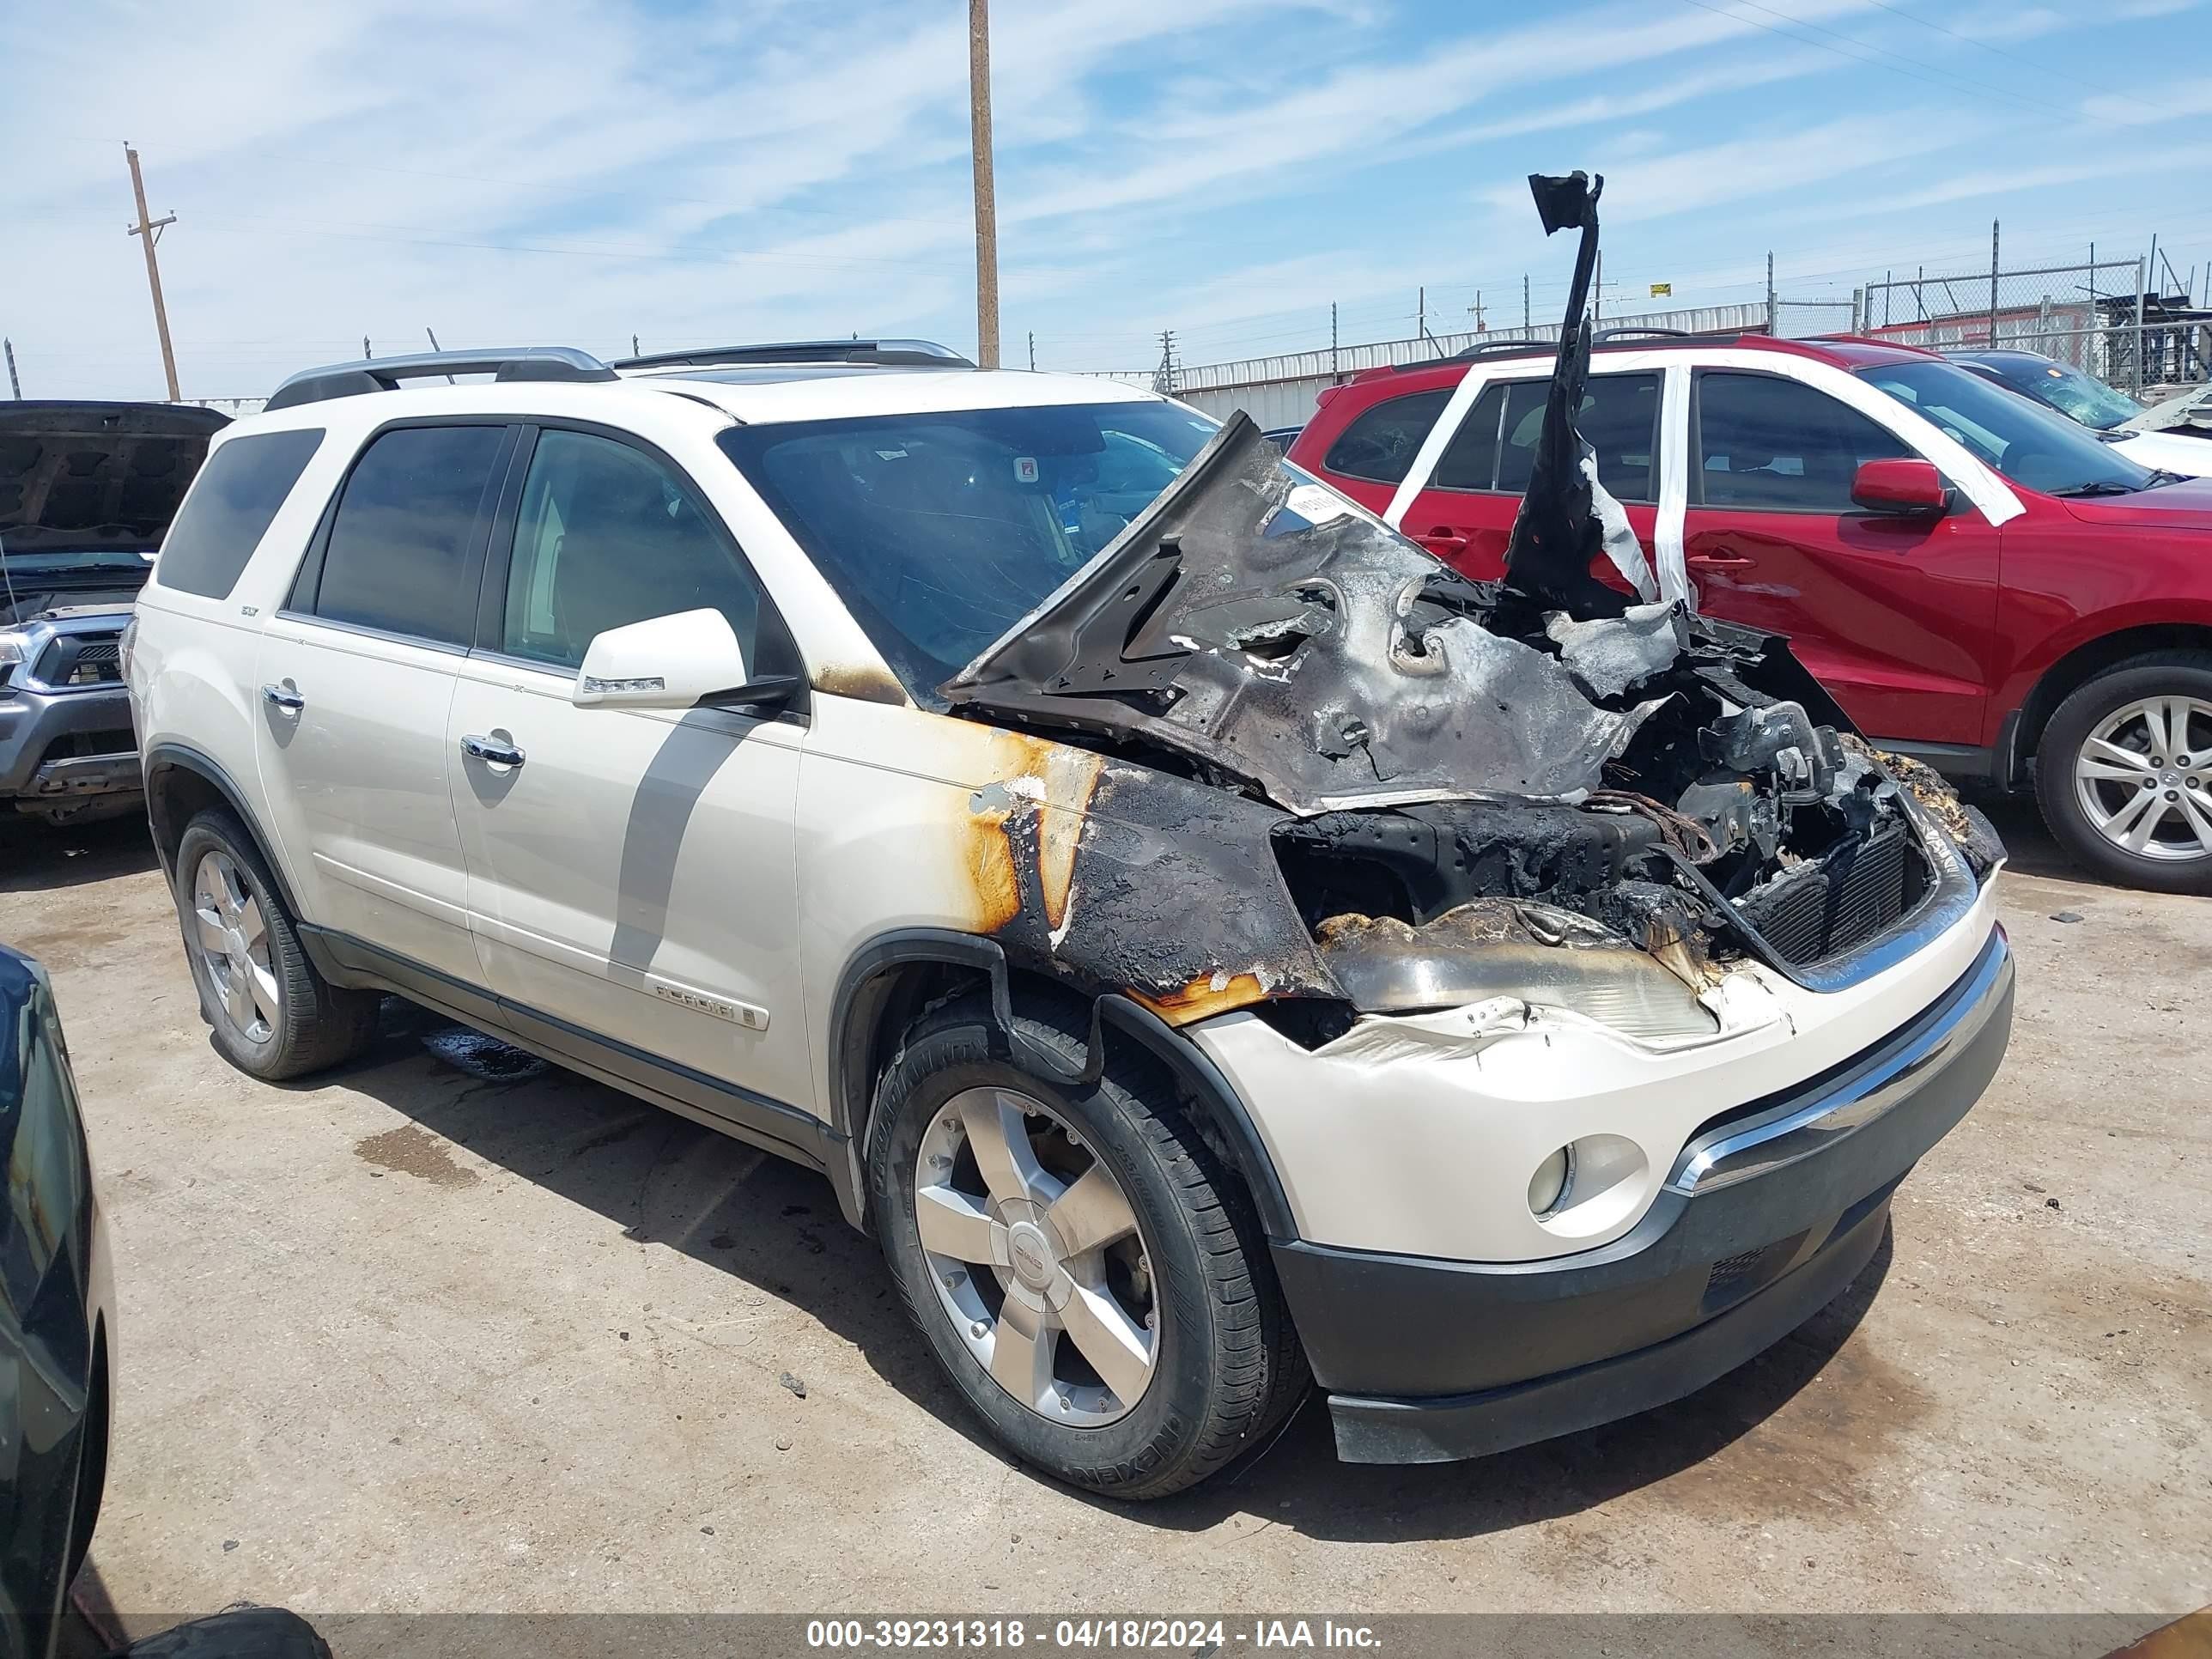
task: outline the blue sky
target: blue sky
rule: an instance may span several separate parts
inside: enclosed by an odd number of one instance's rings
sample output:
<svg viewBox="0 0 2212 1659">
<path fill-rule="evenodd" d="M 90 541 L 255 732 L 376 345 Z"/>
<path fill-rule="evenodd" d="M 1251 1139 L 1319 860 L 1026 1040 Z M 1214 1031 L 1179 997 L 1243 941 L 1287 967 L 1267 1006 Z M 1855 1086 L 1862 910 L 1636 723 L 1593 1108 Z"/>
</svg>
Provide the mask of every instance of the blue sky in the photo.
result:
<svg viewBox="0 0 2212 1659">
<path fill-rule="evenodd" d="M 1604 172 L 1608 309 L 1651 308 L 1649 283 L 1672 283 L 1674 305 L 1758 299 L 1770 249 L 1786 296 L 1840 296 L 1886 269 L 1986 270 L 1991 218 L 2002 219 L 2007 265 L 2142 253 L 2154 234 L 2203 295 L 2212 277 L 2212 0 L 1635 0 L 1530 5 L 1474 0 L 995 0 L 994 27 L 1005 353 L 1045 368 L 1144 368 L 1170 326 L 1188 363 L 1326 345 L 1332 300 L 1346 342 L 1410 336 L 1422 286 L 1435 331 L 1462 326 L 1479 291 L 1492 322 L 1518 321 L 1524 272 L 1539 321 L 1556 317 L 1572 249 L 1542 241 L 1522 179 L 1531 170 Z M 19 1 L 0 14 L 10 95 L 0 107 L 0 331 L 13 337 L 28 396 L 159 396 L 160 373 L 120 143 L 140 148 L 154 212 L 179 214 L 160 251 L 186 396 L 258 396 L 301 365 L 424 344 L 570 343 L 600 351 L 854 332 L 913 334 L 974 345 L 963 0 L 842 4 L 814 0 L 349 0 L 343 5 Z"/>
</svg>

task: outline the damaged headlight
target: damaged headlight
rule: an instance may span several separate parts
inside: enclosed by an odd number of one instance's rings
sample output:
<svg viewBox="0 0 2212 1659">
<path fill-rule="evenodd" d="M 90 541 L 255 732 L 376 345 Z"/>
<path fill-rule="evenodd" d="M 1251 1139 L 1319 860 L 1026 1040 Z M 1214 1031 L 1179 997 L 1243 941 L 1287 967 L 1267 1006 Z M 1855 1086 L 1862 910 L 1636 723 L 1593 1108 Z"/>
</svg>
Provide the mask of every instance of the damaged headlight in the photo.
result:
<svg viewBox="0 0 2212 1659">
<path fill-rule="evenodd" d="M 1714 1035 L 1719 1024 L 1687 983 L 1653 957 L 1589 918 L 1553 907 L 1500 899 L 1483 899 L 1457 907 L 1421 927 L 1392 917 L 1340 915 L 1328 919 L 1316 932 L 1323 958 L 1355 1008 L 1368 1013 L 1405 1013 L 1453 1008 L 1500 997 L 1577 1013 L 1634 1038 L 1662 1040 Z"/>
</svg>

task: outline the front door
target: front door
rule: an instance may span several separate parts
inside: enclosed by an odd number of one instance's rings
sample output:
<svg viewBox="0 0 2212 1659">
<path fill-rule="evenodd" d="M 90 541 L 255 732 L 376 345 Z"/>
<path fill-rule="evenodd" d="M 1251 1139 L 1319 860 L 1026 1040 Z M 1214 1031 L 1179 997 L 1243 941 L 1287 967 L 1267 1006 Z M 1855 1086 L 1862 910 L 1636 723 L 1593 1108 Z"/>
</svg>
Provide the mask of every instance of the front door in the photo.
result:
<svg viewBox="0 0 2212 1659">
<path fill-rule="evenodd" d="M 665 712 L 574 706 L 569 698 L 586 648 L 599 632 L 653 617 L 711 606 L 727 616 L 750 663 L 771 666 L 791 650 L 781 623 L 732 538 L 678 466 L 642 446 L 597 433 L 548 427 L 535 434 L 514 510 L 511 557 L 495 546 L 477 652 L 462 664 L 443 736 L 468 869 L 467 904 L 489 980 L 520 1028 L 546 1046 L 604 1065 L 608 1042 L 655 1066 L 662 1086 L 743 1121 L 770 1102 L 811 1111 L 813 1093 L 799 982 L 794 805 L 804 726 L 790 716 L 727 708 Z"/>
<path fill-rule="evenodd" d="M 1869 736 L 1914 743 L 1971 745 L 1980 742 L 1998 593 L 1998 532 L 1968 506 L 1933 520 L 1866 511 L 1851 501 L 1852 480 L 1862 461 L 1916 453 L 1902 438 L 1820 389 L 1779 374 L 1716 368 L 1697 372 L 1692 394 L 1690 495 L 1685 524 L 1685 562 L 1705 613 L 1789 636 L 1794 653 Z"/>
<path fill-rule="evenodd" d="M 349 471 L 333 513 L 316 534 L 287 606 L 268 623 L 258 647 L 257 758 L 266 808 L 308 920 L 471 984 L 481 979 L 466 911 L 466 877 L 448 782 L 446 721 L 476 610 L 492 498 L 513 437 L 507 423 L 400 424 L 374 434 Z"/>
</svg>

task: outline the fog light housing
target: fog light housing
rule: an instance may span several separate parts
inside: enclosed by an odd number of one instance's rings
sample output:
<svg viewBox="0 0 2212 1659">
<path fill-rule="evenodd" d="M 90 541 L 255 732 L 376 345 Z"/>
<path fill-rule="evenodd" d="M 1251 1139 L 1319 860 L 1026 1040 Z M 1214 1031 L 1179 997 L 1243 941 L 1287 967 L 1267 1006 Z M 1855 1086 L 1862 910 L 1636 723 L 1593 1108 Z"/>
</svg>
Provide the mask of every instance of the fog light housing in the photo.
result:
<svg viewBox="0 0 2212 1659">
<path fill-rule="evenodd" d="M 1543 1160 L 1529 1180 L 1527 1200 L 1532 1213 L 1540 1218 L 1558 1209 L 1563 1204 L 1571 1184 L 1574 1170 L 1573 1148 L 1570 1146 L 1559 1148 Z"/>
</svg>

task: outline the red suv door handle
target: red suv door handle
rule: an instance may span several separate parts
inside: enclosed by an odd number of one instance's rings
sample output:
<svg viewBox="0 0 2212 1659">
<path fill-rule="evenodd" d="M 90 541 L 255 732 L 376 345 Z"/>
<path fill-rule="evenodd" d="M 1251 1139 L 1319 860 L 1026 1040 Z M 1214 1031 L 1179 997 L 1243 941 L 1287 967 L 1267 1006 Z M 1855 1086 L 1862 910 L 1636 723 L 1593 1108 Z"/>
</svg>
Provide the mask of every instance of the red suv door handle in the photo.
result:
<svg viewBox="0 0 2212 1659">
<path fill-rule="evenodd" d="M 1749 567 L 1756 563 L 1753 558 L 1723 550 L 1695 551 L 1686 554 L 1685 564 L 1699 568 L 1737 568 Z"/>
<path fill-rule="evenodd" d="M 1423 546 L 1441 556 L 1448 557 L 1466 551 L 1469 539 L 1441 526 L 1414 538 Z"/>
</svg>

